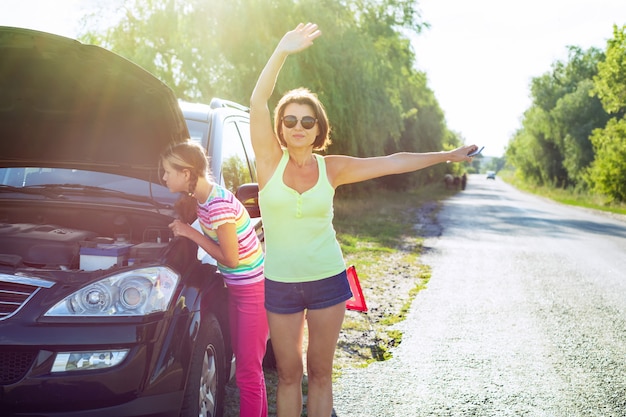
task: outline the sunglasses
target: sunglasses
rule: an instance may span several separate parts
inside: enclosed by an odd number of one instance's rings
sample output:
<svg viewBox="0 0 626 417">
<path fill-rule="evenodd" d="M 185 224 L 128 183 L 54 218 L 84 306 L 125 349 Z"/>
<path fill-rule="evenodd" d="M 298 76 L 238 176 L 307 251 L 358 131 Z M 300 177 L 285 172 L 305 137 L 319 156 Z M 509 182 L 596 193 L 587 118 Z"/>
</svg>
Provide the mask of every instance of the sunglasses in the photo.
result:
<svg viewBox="0 0 626 417">
<path fill-rule="evenodd" d="M 316 118 L 309 116 L 304 116 L 300 121 L 302 128 L 309 130 L 313 128 L 317 122 Z M 298 122 L 297 116 L 292 115 L 288 115 L 281 118 L 283 125 L 287 128 L 292 128 L 296 126 Z"/>
</svg>

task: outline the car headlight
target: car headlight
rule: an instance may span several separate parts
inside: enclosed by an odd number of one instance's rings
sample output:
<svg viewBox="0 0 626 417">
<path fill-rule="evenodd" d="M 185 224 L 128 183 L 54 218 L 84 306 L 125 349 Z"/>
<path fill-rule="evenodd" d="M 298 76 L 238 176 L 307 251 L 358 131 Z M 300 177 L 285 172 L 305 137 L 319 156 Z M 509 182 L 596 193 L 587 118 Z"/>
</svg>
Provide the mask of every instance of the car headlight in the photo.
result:
<svg viewBox="0 0 626 417">
<path fill-rule="evenodd" d="M 148 267 L 125 272 L 108 277 L 87 286 L 66 297 L 46 312 L 44 316 L 139 316 L 166 310 L 173 296 L 180 277 L 177 273 L 166 267 Z"/>
</svg>

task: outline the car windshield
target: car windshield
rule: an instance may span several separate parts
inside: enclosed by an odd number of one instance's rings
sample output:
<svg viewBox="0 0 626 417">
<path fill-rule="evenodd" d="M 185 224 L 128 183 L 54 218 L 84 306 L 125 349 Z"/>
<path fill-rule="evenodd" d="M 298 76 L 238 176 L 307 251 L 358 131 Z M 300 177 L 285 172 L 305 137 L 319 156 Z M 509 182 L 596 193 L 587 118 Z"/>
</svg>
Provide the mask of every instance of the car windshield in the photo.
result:
<svg viewBox="0 0 626 417">
<path fill-rule="evenodd" d="M 50 197 L 53 193 L 53 189 L 63 188 L 63 194 L 71 190 L 75 193 L 80 193 L 91 195 L 109 193 L 109 195 L 137 201 L 151 201 L 156 204 L 172 205 L 180 196 L 176 193 L 171 193 L 165 186 L 151 183 L 135 178 L 100 172 L 70 169 L 54 168 L 14 167 L 10 168 L 0 168 L 0 185 L 5 186 L 4 190 L 16 192 L 23 192 L 31 194 L 39 192 L 43 195 Z"/>
<path fill-rule="evenodd" d="M 209 124 L 205 122 L 200 122 L 192 120 L 187 120 L 187 125 L 190 137 L 191 140 L 200 144 L 204 147 L 208 145 L 201 139 L 208 136 L 206 132 L 209 128 Z"/>
</svg>

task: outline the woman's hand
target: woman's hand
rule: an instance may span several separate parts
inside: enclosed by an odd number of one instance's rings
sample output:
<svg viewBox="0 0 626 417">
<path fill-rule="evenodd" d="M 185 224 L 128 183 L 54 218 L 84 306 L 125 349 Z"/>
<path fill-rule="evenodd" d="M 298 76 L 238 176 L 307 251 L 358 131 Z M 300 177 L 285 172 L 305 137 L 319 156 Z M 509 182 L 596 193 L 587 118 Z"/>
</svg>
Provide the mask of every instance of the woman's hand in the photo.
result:
<svg viewBox="0 0 626 417">
<path fill-rule="evenodd" d="M 448 158 L 447 162 L 462 162 L 464 161 L 469 162 L 473 162 L 473 157 L 468 156 L 468 154 L 478 149 L 477 145 L 466 145 L 453 150 L 448 152 L 447 158 Z"/>
<path fill-rule="evenodd" d="M 296 28 L 286 33 L 279 43 L 277 49 L 289 54 L 295 53 L 305 49 L 312 45 L 314 40 L 322 34 L 317 25 L 312 23 L 299 23 Z"/>
</svg>

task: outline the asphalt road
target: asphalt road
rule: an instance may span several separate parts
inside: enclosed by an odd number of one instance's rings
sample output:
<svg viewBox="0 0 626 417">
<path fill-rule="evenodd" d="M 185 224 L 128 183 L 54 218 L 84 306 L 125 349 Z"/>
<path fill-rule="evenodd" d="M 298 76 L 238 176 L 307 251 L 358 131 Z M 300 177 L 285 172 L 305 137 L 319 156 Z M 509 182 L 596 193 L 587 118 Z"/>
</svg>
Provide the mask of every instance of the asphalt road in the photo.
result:
<svg viewBox="0 0 626 417">
<path fill-rule="evenodd" d="M 626 417 L 626 220 L 558 204 L 517 191 L 500 180 L 488 180 L 482 175 L 470 176 L 466 190 L 447 200 L 438 218 L 443 231 L 440 237 L 428 238 L 422 261 L 433 268 L 428 288 L 417 295 L 407 319 L 397 327 L 404 332 L 403 340 L 389 361 L 374 363 L 366 368 L 346 370 L 334 385 L 336 417 L 504 416 L 553 417 Z"/>
</svg>

